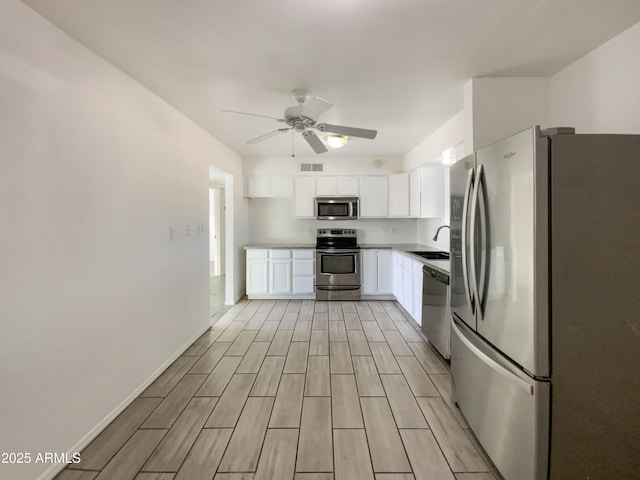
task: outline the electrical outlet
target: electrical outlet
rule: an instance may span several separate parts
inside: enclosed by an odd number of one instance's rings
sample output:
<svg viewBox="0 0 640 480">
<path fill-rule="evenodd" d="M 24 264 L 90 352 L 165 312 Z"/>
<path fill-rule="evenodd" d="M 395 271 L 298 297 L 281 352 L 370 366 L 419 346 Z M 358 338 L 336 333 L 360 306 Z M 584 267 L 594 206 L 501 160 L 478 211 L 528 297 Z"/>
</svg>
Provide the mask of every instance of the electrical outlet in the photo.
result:
<svg viewBox="0 0 640 480">
<path fill-rule="evenodd" d="M 175 231 L 173 227 L 171 225 L 169 228 L 169 234 L 170 240 L 174 240 L 175 238 Z"/>
</svg>

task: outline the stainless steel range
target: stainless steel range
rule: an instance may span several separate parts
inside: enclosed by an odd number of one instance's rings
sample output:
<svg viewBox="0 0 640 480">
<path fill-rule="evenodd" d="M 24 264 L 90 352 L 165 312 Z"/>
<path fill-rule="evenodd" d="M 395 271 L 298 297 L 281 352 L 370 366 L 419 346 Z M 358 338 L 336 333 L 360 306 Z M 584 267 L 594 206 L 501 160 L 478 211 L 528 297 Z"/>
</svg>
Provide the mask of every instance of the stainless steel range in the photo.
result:
<svg viewBox="0 0 640 480">
<path fill-rule="evenodd" d="M 360 248 L 357 244 L 357 229 L 352 229 L 317 229 L 316 256 L 316 300 L 360 300 L 361 296 Z"/>
</svg>

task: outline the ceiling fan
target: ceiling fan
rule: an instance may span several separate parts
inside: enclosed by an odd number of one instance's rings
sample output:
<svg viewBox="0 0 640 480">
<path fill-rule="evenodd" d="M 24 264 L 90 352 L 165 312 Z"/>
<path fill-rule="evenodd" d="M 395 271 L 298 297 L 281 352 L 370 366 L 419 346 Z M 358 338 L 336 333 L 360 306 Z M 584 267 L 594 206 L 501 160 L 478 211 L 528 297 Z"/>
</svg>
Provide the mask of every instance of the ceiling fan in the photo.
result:
<svg viewBox="0 0 640 480">
<path fill-rule="evenodd" d="M 303 89 L 295 89 L 290 93 L 300 105 L 287 108 L 284 113 L 284 118 L 279 118 L 231 110 L 221 110 L 224 112 L 255 116 L 272 119 L 288 125 L 247 141 L 248 144 L 256 144 L 291 130 L 301 133 L 304 138 L 316 154 L 327 152 L 327 148 L 322 141 L 312 129 L 345 137 L 355 137 L 369 139 L 374 139 L 378 131 L 323 123 L 318 123 L 318 117 L 332 107 L 331 103 L 318 97 L 312 97 L 310 91 Z"/>
</svg>

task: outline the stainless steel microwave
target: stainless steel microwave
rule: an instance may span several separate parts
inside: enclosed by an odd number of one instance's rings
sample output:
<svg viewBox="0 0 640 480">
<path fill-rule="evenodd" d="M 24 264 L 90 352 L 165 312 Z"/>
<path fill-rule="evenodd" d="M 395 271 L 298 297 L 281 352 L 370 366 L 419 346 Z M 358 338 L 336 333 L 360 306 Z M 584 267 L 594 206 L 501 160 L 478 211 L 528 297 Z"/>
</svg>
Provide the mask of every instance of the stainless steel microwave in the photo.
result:
<svg viewBox="0 0 640 480">
<path fill-rule="evenodd" d="M 315 209 L 317 220 L 351 220 L 358 219 L 359 209 L 359 201 L 358 197 L 316 197 L 315 202 Z"/>
</svg>

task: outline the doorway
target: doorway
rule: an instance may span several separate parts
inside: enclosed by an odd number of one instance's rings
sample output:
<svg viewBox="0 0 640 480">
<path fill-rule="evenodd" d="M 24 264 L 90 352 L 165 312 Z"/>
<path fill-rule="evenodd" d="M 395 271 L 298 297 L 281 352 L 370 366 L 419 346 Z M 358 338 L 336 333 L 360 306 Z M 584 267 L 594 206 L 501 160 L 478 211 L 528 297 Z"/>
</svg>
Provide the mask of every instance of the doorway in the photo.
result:
<svg viewBox="0 0 640 480">
<path fill-rule="evenodd" d="M 225 275 L 225 191 L 224 186 L 218 186 L 212 185 L 209 190 L 210 196 L 210 256 L 210 277 L 219 277 Z"/>
<path fill-rule="evenodd" d="M 225 307 L 226 291 L 226 233 L 226 174 L 210 168 L 209 181 L 209 268 L 210 290 L 210 311 L 212 324 L 216 322 L 230 307 Z"/>
</svg>

